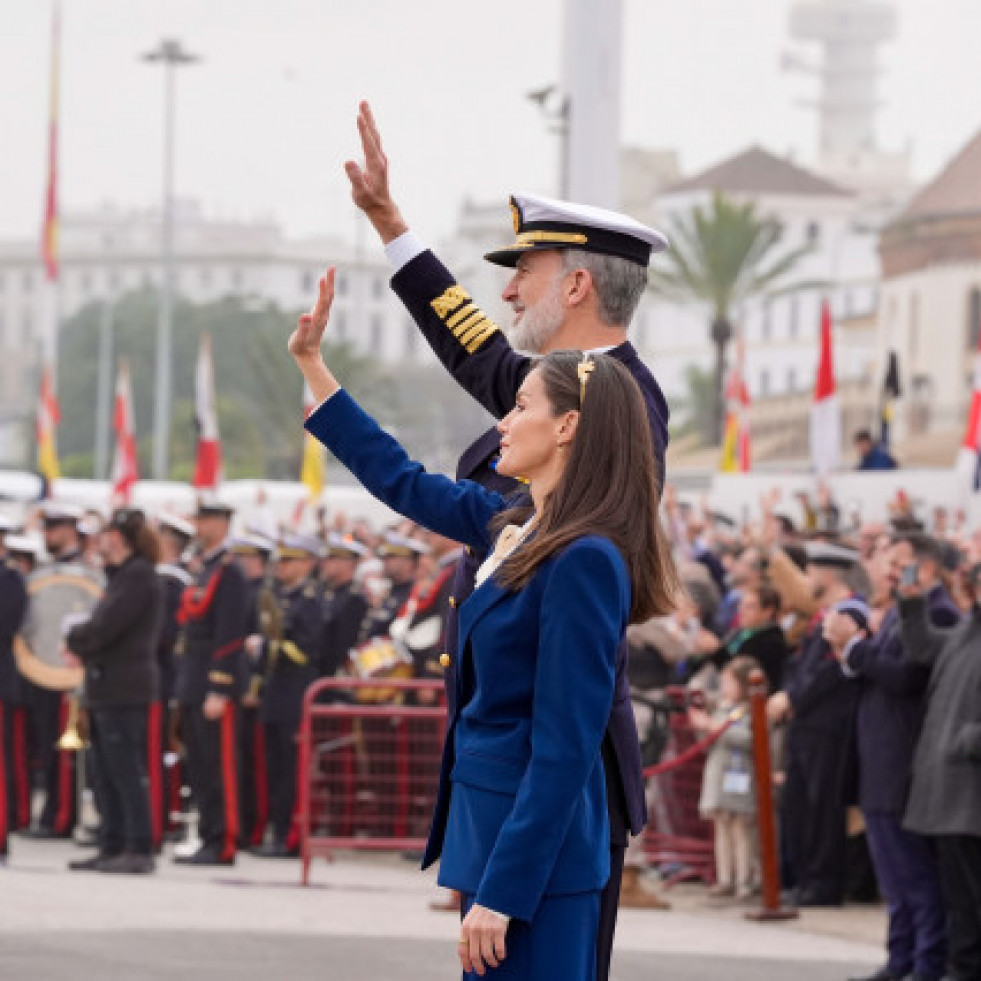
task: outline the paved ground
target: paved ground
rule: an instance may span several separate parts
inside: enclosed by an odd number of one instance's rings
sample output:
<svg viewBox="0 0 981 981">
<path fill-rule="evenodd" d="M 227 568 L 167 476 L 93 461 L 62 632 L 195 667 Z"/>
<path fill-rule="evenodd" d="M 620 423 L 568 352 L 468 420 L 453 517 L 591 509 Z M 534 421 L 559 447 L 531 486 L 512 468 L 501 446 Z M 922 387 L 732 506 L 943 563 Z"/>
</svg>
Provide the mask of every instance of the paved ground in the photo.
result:
<svg viewBox="0 0 981 981">
<path fill-rule="evenodd" d="M 156 876 L 143 878 L 65 872 L 65 861 L 80 854 L 72 845 L 14 839 L 11 863 L 0 871 L 0 980 L 5 981 L 154 981 L 173 978 L 230 981 L 399 978 L 408 981 L 448 981 L 460 977 L 454 961 L 455 918 L 429 911 L 427 903 L 435 894 L 432 877 L 418 872 L 409 864 L 390 857 L 345 855 L 331 864 L 315 864 L 311 888 L 299 887 L 298 863 L 243 859 L 231 870 L 177 868 L 164 859 Z M 676 908 L 668 913 L 622 912 L 614 963 L 615 981 L 667 979 L 674 981 L 839 981 L 857 969 L 878 965 L 884 925 L 881 909 L 809 912 L 790 924 L 746 923 L 743 908 L 710 907 L 699 887 L 685 887 L 670 894 Z"/>
</svg>

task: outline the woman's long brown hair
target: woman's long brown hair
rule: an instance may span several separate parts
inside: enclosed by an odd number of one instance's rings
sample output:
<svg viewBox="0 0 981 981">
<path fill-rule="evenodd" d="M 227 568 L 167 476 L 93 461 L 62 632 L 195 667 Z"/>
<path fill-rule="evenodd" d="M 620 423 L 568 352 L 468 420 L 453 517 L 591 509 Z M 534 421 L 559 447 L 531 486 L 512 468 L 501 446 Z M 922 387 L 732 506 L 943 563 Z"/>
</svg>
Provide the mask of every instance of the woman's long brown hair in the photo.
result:
<svg viewBox="0 0 981 981">
<path fill-rule="evenodd" d="M 642 393 L 627 368 L 608 355 L 592 355 L 595 365 L 586 384 L 583 402 L 577 367 L 584 357 L 579 351 L 557 351 L 540 358 L 533 370 L 539 372 L 554 416 L 575 410 L 581 413 L 565 469 L 538 516 L 534 535 L 503 562 L 495 577 L 505 588 L 518 589 L 527 584 L 540 564 L 584 535 L 605 536 L 618 548 L 626 563 L 631 585 L 630 622 L 641 622 L 672 611 L 678 586 L 677 571 L 658 515 L 660 480 L 654 455 L 649 421 Z M 532 511 L 526 505 L 499 514 L 494 528 L 526 520 Z"/>
</svg>

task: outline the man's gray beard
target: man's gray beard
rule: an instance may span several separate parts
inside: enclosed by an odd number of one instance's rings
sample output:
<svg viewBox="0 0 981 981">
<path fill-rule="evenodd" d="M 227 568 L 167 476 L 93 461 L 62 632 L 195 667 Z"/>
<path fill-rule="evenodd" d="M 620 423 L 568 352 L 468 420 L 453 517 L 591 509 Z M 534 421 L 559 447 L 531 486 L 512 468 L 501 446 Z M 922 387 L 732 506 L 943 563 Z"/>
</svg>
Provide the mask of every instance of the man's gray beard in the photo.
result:
<svg viewBox="0 0 981 981">
<path fill-rule="evenodd" d="M 564 319 L 564 311 L 561 301 L 560 287 L 562 277 L 558 276 L 547 293 L 531 307 L 526 307 L 518 322 L 514 324 L 509 332 L 509 339 L 515 349 L 537 355 L 543 353 L 562 326 Z"/>
</svg>

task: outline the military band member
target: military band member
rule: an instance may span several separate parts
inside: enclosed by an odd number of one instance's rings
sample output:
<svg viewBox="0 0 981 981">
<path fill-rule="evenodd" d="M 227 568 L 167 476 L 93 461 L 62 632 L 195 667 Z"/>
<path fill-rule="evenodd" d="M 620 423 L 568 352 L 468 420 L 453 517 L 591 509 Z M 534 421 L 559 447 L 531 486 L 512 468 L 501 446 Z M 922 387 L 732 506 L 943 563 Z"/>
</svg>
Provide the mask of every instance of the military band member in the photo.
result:
<svg viewBox="0 0 981 981">
<path fill-rule="evenodd" d="M 164 837 L 170 826 L 170 815 L 180 810 L 180 775 L 177 749 L 176 650 L 180 632 L 178 616 L 184 591 L 194 583 L 183 558 L 196 533 L 191 522 L 172 514 L 162 513 L 156 518 L 161 558 L 156 570 L 163 590 L 163 613 L 157 655 L 160 678 L 160 698 L 149 707 L 148 732 L 148 768 L 151 796 L 154 850 L 159 851 Z"/>
<path fill-rule="evenodd" d="M 392 623 L 408 599 L 418 574 L 420 558 L 428 551 L 428 546 L 416 539 L 390 531 L 386 533 L 376 549 L 376 556 L 382 560 L 384 574 L 390 584 L 389 591 L 381 603 L 369 610 L 362 623 L 359 634 L 359 642 L 364 642 L 372 638 L 388 635 Z"/>
<path fill-rule="evenodd" d="M 193 561 L 194 585 L 185 591 L 179 618 L 183 626 L 183 653 L 178 675 L 177 696 L 180 705 L 189 783 L 200 817 L 201 848 L 191 856 L 174 858 L 179 863 L 199 865 L 231 865 L 235 860 L 240 824 L 238 800 L 237 749 L 238 710 L 246 679 L 244 643 L 248 626 L 249 600 L 245 579 L 228 552 L 226 541 L 233 509 L 217 500 L 201 500 L 195 517 L 196 540 L 200 553 Z"/>
<path fill-rule="evenodd" d="M 322 626 L 322 607 L 317 583 L 312 579 L 320 553 L 320 541 L 310 536 L 295 534 L 284 536 L 276 552 L 275 596 L 280 612 L 280 624 L 276 637 L 266 639 L 262 659 L 265 676 L 261 713 L 264 725 L 272 839 L 253 852 L 261 857 L 286 857 L 298 854 L 298 826 L 295 820 L 298 745 L 297 741 L 305 691 L 319 677 L 318 648 Z"/>
<path fill-rule="evenodd" d="M 27 607 L 27 594 L 23 575 L 8 562 L 4 543 L 6 536 L 16 526 L 4 515 L 0 514 L 0 862 L 7 856 L 9 832 L 19 827 L 17 774 L 26 764 L 23 743 L 17 739 L 17 713 L 22 710 L 22 683 L 15 664 L 13 652 L 13 640 L 20 629 Z"/>
<path fill-rule="evenodd" d="M 43 780 L 44 801 L 38 822 L 28 833 L 37 838 L 66 838 L 72 835 L 77 815 L 75 752 L 58 749 L 58 740 L 67 727 L 69 714 L 69 698 L 63 691 L 46 688 L 25 679 L 32 759 Z M 94 598 L 102 588 L 102 576 L 84 561 L 78 527 L 82 514 L 81 509 L 59 502 L 47 501 L 41 511 L 45 548 L 53 560 L 50 566 L 37 572 L 36 577 L 64 575 L 91 583 Z M 32 594 L 32 583 L 39 581 L 33 576 L 28 585 L 30 598 L 24 624 L 24 634 L 32 634 L 43 618 L 55 615 L 84 612 L 77 609 L 41 610 L 42 602 Z"/>
<path fill-rule="evenodd" d="M 332 531 L 328 536 L 320 568 L 322 585 L 322 622 L 319 671 L 322 677 L 334 677 L 345 664 L 350 651 L 357 643 L 361 625 L 368 611 L 369 605 L 367 597 L 355 578 L 359 562 L 368 554 L 367 548 L 355 538 Z"/>
<path fill-rule="evenodd" d="M 627 327 L 646 288 L 650 257 L 669 246 L 664 235 L 625 216 L 597 208 L 525 195 L 514 195 L 510 203 L 516 242 L 484 256 L 489 262 L 515 270 L 502 295 L 515 313 L 510 344 L 498 326 L 483 313 L 440 261 L 411 233 L 388 189 L 388 163 L 370 107 L 362 102 L 358 122 L 365 158 L 364 167 L 350 161 L 345 165 L 355 201 L 378 232 L 395 271 L 392 286 L 436 354 L 458 383 L 499 420 L 510 410 L 518 390 L 534 363 L 519 350 L 539 355 L 562 349 L 605 352 L 625 365 L 642 390 L 653 438 L 658 471 L 663 476 L 669 409 L 659 385 L 627 337 Z M 597 953 L 597 975 L 600 981 L 608 977 L 623 863 L 629 833 L 640 834 L 647 818 L 639 742 L 626 679 L 627 649 L 623 644 L 617 664 L 617 692 L 603 749 L 611 823 L 611 877 L 603 895 Z M 461 454 L 456 477 L 472 479 L 499 493 L 514 493 L 517 484 L 501 479 L 494 471 L 501 437 L 493 427 Z M 461 602 L 472 593 L 476 569 L 484 557 L 471 555 L 458 567 L 453 595 Z M 458 635 L 457 613 L 451 610 L 447 631 L 448 647 L 454 649 Z M 447 692 L 451 715 L 454 686 L 452 663 L 447 673 Z"/>
<path fill-rule="evenodd" d="M 230 551 L 246 579 L 249 592 L 248 632 L 245 644 L 248 680 L 242 702 L 239 742 L 240 803 L 241 825 L 240 841 L 243 847 L 254 847 L 262 843 L 268 820 L 268 792 L 265 735 L 260 713 L 263 681 L 259 663 L 262 646 L 262 604 L 266 594 L 272 590 L 268 567 L 274 543 L 260 534 L 248 534 L 230 541 Z"/>
</svg>

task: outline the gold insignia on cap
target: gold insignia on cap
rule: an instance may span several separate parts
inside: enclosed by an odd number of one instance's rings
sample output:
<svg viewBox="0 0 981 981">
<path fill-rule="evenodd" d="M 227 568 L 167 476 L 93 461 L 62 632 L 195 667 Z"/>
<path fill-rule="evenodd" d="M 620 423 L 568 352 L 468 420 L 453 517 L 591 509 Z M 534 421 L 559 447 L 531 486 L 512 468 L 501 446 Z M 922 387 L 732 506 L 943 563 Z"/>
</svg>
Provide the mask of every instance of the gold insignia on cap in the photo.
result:
<svg viewBox="0 0 981 981">
<path fill-rule="evenodd" d="M 521 212 L 517 204 L 512 197 L 509 203 L 511 214 L 513 227 L 515 235 L 518 235 L 521 229 L 522 223 L 522 217 Z"/>
</svg>

